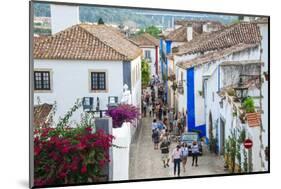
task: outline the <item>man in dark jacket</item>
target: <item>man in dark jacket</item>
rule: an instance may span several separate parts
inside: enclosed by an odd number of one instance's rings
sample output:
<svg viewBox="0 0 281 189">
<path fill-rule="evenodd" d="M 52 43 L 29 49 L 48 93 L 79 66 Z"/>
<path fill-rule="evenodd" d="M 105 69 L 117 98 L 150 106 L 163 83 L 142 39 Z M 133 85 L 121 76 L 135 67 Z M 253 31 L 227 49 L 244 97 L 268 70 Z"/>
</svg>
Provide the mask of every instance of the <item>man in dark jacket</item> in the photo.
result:
<svg viewBox="0 0 281 189">
<path fill-rule="evenodd" d="M 160 146 L 162 160 L 164 165 L 164 168 L 166 168 L 166 166 L 169 167 L 169 147 L 170 143 L 166 137 L 163 140 L 163 141 Z"/>
</svg>

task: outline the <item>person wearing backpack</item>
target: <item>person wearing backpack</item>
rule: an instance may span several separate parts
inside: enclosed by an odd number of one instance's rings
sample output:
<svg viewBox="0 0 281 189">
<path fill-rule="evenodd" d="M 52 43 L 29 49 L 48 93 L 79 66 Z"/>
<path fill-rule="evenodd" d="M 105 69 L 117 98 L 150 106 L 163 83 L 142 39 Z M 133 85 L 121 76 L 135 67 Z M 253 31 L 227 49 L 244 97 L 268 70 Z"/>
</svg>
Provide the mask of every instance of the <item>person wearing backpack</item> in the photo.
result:
<svg viewBox="0 0 281 189">
<path fill-rule="evenodd" d="M 160 146 L 161 154 L 161 158 L 163 162 L 164 166 L 164 168 L 169 167 L 169 147 L 170 143 L 167 137 L 164 137 L 163 141 Z"/>
<path fill-rule="evenodd" d="M 186 172 L 186 168 L 188 153 L 188 145 L 185 143 L 183 143 L 181 150 L 181 157 L 183 168 L 183 172 Z"/>
<path fill-rule="evenodd" d="M 158 149 L 158 145 L 160 140 L 160 138 L 159 134 L 160 136 L 159 131 L 157 128 L 153 130 L 152 137 L 154 144 L 154 149 L 157 150 Z"/>
</svg>

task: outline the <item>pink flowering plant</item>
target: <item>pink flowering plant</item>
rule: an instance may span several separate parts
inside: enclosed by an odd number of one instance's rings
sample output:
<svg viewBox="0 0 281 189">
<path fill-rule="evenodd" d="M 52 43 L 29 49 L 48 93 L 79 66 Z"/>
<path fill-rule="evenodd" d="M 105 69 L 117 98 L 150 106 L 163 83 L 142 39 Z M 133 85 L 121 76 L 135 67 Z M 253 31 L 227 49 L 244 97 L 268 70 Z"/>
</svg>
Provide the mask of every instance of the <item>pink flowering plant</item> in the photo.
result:
<svg viewBox="0 0 281 189">
<path fill-rule="evenodd" d="M 93 125 L 89 125 L 84 122 L 75 128 L 67 127 L 69 116 L 65 116 L 62 120 L 55 128 L 48 127 L 44 128 L 36 128 L 34 131 L 34 183 L 36 187 L 49 185 L 72 184 L 92 182 L 96 182 L 98 177 L 103 176 L 102 171 L 105 165 L 110 161 L 109 154 L 109 149 L 112 145 L 113 136 L 105 133 L 102 129 L 93 132 Z M 71 115 L 76 109 L 74 108 L 66 115 Z"/>
<path fill-rule="evenodd" d="M 136 107 L 132 105 L 126 104 L 121 104 L 116 107 L 110 109 L 106 111 L 106 115 L 112 117 L 113 121 L 113 126 L 114 128 L 118 128 L 121 127 L 124 122 L 128 122 L 132 123 L 132 121 L 138 118 L 139 118 L 140 114 L 139 109 Z"/>
</svg>

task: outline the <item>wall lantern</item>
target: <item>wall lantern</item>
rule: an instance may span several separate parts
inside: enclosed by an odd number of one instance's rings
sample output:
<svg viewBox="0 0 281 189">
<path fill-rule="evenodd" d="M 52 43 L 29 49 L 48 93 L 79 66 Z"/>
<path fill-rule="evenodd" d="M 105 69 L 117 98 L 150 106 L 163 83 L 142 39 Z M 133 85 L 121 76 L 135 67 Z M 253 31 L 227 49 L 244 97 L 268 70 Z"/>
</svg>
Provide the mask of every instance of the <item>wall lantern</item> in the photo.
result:
<svg viewBox="0 0 281 189">
<path fill-rule="evenodd" d="M 97 97 L 96 110 L 97 111 L 101 110 L 100 109 L 100 101 L 99 97 Z"/>
<path fill-rule="evenodd" d="M 108 99 L 108 107 L 116 107 L 118 104 L 118 97 L 116 96 L 109 96 Z"/>
<path fill-rule="evenodd" d="M 83 97 L 82 101 L 83 111 L 92 111 L 93 107 L 93 103 L 94 101 L 93 97 Z"/>
<path fill-rule="evenodd" d="M 248 87 L 243 86 L 243 81 L 241 76 L 240 75 L 238 86 L 236 87 L 234 87 L 235 92 L 236 96 L 241 103 L 243 99 L 247 97 L 248 93 Z"/>
</svg>

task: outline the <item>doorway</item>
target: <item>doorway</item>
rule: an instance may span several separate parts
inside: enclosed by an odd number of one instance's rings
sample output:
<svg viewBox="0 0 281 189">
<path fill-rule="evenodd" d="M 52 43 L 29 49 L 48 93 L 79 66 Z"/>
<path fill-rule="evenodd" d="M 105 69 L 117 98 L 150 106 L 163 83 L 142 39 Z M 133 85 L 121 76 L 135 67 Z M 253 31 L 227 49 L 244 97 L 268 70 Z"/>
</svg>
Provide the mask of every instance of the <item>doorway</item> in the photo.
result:
<svg viewBox="0 0 281 189">
<path fill-rule="evenodd" d="M 222 118 L 220 118 L 220 155 L 224 155 L 225 151 L 225 148 L 224 150 L 225 146 L 225 120 Z"/>
</svg>

